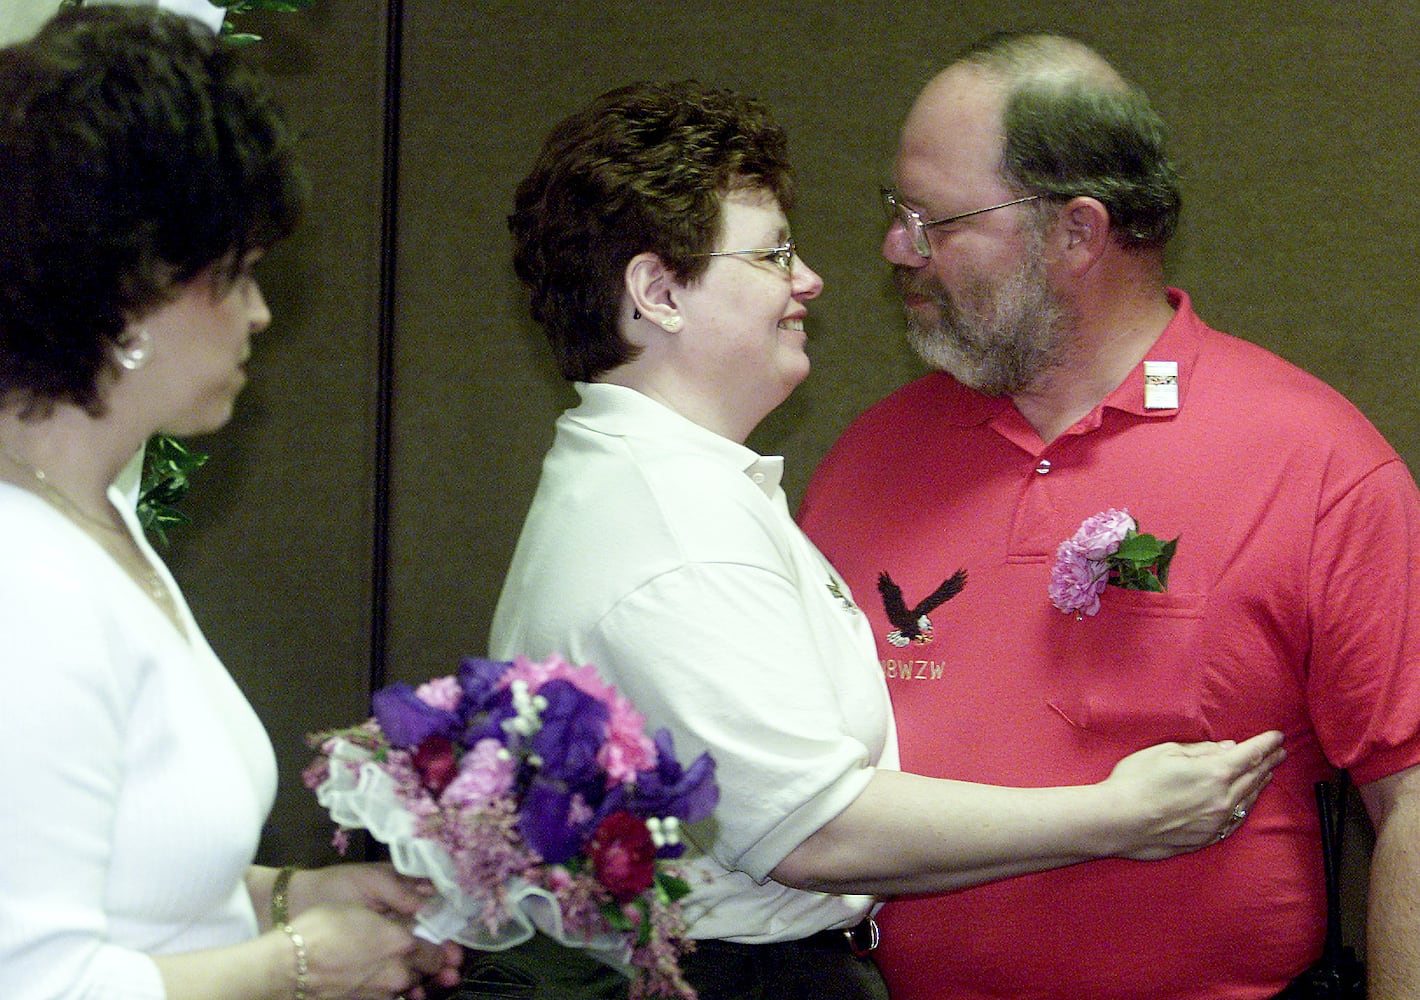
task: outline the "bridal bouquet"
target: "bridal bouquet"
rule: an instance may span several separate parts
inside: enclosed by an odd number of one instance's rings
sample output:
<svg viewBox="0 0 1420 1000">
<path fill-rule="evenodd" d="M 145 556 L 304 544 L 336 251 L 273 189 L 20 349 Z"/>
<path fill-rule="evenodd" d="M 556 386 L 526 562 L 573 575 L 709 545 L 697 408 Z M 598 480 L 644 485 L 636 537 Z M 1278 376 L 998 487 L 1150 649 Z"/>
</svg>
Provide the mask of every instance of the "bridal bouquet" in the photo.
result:
<svg viewBox="0 0 1420 1000">
<path fill-rule="evenodd" d="M 546 661 L 465 659 L 455 676 L 440 677 L 415 688 L 398 682 L 374 694 L 372 718 L 359 726 L 312 735 L 318 754 L 306 773 L 306 783 L 339 826 L 338 845 L 350 829 L 365 829 L 387 846 L 398 871 L 431 880 L 439 894 L 419 916 L 421 935 L 484 950 L 500 950 L 522 943 L 539 931 L 568 946 L 582 948 L 633 978 L 631 996 L 694 997 L 679 971 L 679 956 L 688 948 L 678 902 L 690 889 L 672 861 L 684 852 L 678 829 L 708 817 L 718 800 L 713 761 L 703 753 L 686 769 L 677 761 L 668 731 L 646 735 L 643 716 L 590 666 L 577 667 L 555 656 Z"/>
</svg>

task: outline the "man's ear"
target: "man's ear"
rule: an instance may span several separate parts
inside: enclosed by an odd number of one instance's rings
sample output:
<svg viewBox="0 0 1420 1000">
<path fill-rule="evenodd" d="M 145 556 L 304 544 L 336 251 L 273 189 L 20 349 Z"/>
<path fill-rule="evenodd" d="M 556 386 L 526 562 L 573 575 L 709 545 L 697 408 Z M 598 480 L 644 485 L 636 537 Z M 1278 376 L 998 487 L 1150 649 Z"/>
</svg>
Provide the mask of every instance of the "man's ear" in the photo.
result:
<svg viewBox="0 0 1420 1000">
<path fill-rule="evenodd" d="M 1081 272 L 1088 269 L 1107 249 L 1110 238 L 1110 216 L 1107 208 L 1097 199 L 1081 196 L 1072 199 L 1062 208 L 1058 217 L 1057 230 L 1058 248 L 1062 255 L 1062 259 L 1072 271 Z"/>
</svg>

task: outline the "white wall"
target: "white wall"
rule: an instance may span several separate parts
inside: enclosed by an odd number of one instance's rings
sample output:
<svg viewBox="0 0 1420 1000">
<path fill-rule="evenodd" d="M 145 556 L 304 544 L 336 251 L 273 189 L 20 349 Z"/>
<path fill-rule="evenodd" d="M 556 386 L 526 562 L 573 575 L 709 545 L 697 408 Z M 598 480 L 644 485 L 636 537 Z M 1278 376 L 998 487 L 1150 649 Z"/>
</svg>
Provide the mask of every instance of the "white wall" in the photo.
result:
<svg viewBox="0 0 1420 1000">
<path fill-rule="evenodd" d="M 59 0 L 3 0 L 0 4 L 0 45 L 6 45 L 30 36 L 42 23 L 58 9 Z"/>
<path fill-rule="evenodd" d="M 0 0 L 0 45 L 5 45 L 28 37 L 58 9 L 60 0 Z M 178 11 L 203 21 L 214 30 L 220 26 L 224 16 L 223 9 L 212 5 L 205 0 L 104 0 L 108 2 L 134 5 L 151 4 Z"/>
</svg>

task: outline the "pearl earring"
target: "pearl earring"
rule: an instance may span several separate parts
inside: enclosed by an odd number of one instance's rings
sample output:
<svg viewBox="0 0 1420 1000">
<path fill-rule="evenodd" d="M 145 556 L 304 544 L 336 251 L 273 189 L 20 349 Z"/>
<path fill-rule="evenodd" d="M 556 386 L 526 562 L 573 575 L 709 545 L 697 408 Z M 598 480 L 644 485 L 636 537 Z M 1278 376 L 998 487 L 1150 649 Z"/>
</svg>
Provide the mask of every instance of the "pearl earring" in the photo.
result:
<svg viewBox="0 0 1420 1000">
<path fill-rule="evenodd" d="M 150 359 L 152 345 L 150 336 L 145 328 L 140 327 L 127 339 L 119 343 L 114 349 L 115 359 L 122 368 L 129 371 L 137 370 L 145 366 Z"/>
<path fill-rule="evenodd" d="M 681 328 L 683 324 L 683 318 L 677 315 L 673 315 L 665 318 L 661 324 L 666 331 L 672 333 L 678 332 Z"/>
</svg>

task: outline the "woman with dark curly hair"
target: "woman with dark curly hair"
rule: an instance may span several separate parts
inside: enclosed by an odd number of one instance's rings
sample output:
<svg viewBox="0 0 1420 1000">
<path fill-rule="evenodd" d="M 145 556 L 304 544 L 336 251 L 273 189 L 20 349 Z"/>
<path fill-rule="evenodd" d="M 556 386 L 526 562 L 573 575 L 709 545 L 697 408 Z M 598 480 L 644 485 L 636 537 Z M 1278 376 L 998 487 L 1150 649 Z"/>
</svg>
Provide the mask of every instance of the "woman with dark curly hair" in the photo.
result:
<svg viewBox="0 0 1420 1000">
<path fill-rule="evenodd" d="M 32 40 L 0 51 L 0 553 L 0 726 L 10 753 L 0 784 L 0 990 L 7 1000 L 95 997 L 250 1000 L 388 998 L 416 986 L 422 975 L 452 972 L 456 951 L 416 942 L 408 927 L 427 890 L 379 865 L 350 865 L 297 873 L 251 865 L 274 794 L 276 766 L 263 726 L 206 643 L 173 580 L 142 536 L 127 498 L 110 485 L 151 434 L 212 432 L 229 420 L 254 336 L 271 320 L 253 271 L 257 258 L 296 227 L 306 198 L 287 125 L 262 82 L 207 27 L 148 7 L 97 7 L 61 13 Z"/>
<path fill-rule="evenodd" d="M 844 582 L 794 525 L 779 484 L 783 461 L 745 448 L 746 437 L 809 373 L 804 319 L 823 281 L 800 257 L 786 217 L 794 192 L 784 133 L 758 101 L 693 83 L 632 85 L 606 94 L 555 127 L 519 188 L 511 221 L 515 264 L 565 377 L 574 381 L 582 403 L 561 416 L 490 632 L 493 656 L 565 654 L 598 667 L 688 754 L 711 752 L 722 797 L 713 818 L 688 832 L 691 891 L 684 908 L 697 949 L 686 958 L 685 975 L 704 1000 L 864 1000 L 886 995 L 869 953 L 877 938 L 870 916 L 877 895 L 941 891 L 1106 856 L 1151 859 L 1205 846 L 1232 830 L 1280 755 L 1278 732 L 1242 744 L 1165 745 L 1134 753 L 1097 785 L 1062 788 L 1000 788 L 900 774 L 888 695 L 865 620 Z M 526 962 L 504 974 L 548 982 L 578 973 L 571 953 Z M 553 982 L 530 997 L 615 995 L 615 982 L 574 989 Z M 473 959 L 483 965 L 518 965 L 516 955 Z"/>
</svg>

